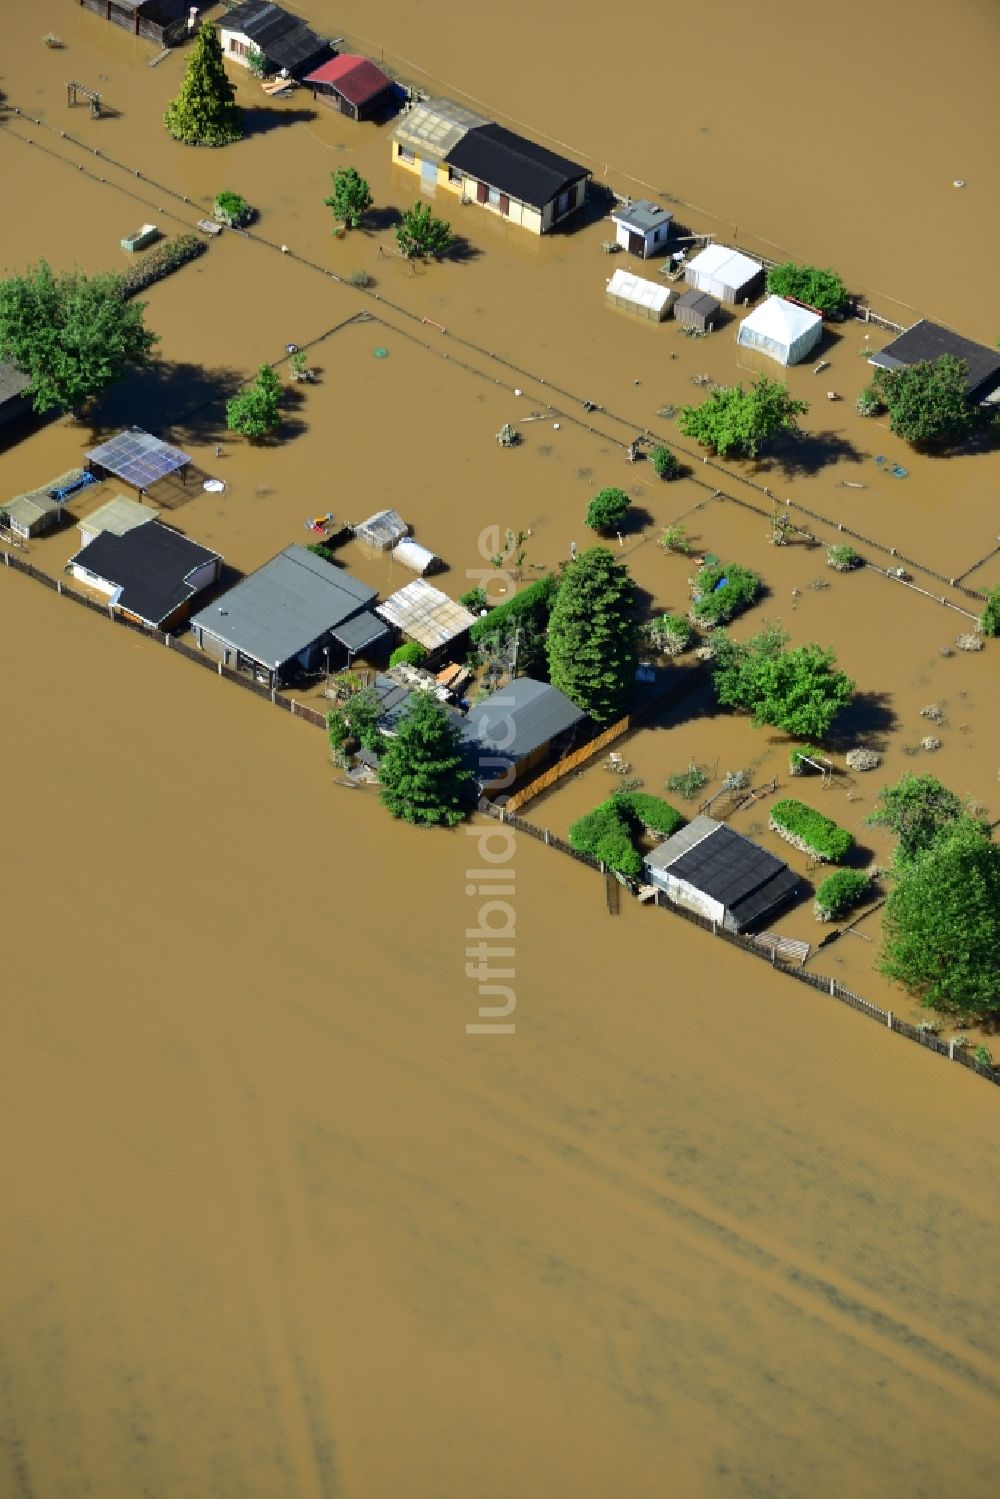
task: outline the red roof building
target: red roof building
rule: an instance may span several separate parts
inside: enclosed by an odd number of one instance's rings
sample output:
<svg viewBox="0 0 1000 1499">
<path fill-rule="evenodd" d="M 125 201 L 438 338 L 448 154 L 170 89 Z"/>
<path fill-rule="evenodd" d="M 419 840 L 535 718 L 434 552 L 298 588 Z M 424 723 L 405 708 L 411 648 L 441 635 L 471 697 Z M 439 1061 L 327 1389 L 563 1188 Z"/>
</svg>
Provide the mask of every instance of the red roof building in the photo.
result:
<svg viewBox="0 0 1000 1499">
<path fill-rule="evenodd" d="M 358 120 L 369 119 L 380 112 L 389 102 L 394 86 L 392 80 L 369 59 L 349 54 L 341 54 L 306 76 L 303 82 L 312 87 L 313 95 L 352 119 Z"/>
</svg>

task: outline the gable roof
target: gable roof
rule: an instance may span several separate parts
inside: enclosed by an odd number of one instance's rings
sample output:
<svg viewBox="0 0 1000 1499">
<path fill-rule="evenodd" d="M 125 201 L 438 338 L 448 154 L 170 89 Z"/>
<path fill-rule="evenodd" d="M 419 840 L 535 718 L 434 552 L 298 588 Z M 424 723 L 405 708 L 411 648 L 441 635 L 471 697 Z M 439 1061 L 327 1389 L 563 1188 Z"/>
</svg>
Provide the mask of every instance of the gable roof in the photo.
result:
<svg viewBox="0 0 1000 1499">
<path fill-rule="evenodd" d="M 721 305 L 716 298 L 694 287 L 680 295 L 675 304 L 675 316 L 678 308 L 692 311 L 702 316 L 708 317 L 719 311 Z"/>
<path fill-rule="evenodd" d="M 376 591 L 307 549 L 293 544 L 223 595 L 216 603 L 194 616 L 191 624 L 269 668 L 276 668 L 362 612 L 377 595 Z"/>
<path fill-rule="evenodd" d="M 393 133 L 394 140 L 400 145 L 427 160 L 440 161 L 471 129 L 489 123 L 485 118 L 450 100 L 430 99 L 404 111 Z"/>
<path fill-rule="evenodd" d="M 463 727 L 463 739 L 474 748 L 482 748 L 501 755 L 513 762 L 520 760 L 585 719 L 587 715 L 555 687 L 528 677 L 518 677 L 471 709 Z"/>
<path fill-rule="evenodd" d="M 312 60 L 323 50 L 329 50 L 329 43 L 315 33 L 298 17 L 288 13 L 270 0 L 243 0 L 217 20 L 221 29 L 247 36 L 270 62 L 290 70 Z"/>
<path fill-rule="evenodd" d="M 324 83 L 332 85 L 345 100 L 356 107 L 360 107 L 377 97 L 392 85 L 392 80 L 371 61 L 363 57 L 349 54 L 340 54 L 307 75 L 303 81 L 307 83 Z"/>
<path fill-rule="evenodd" d="M 613 274 L 607 284 L 606 292 L 608 296 L 623 299 L 637 306 L 661 312 L 669 304 L 671 296 L 670 288 L 619 268 Z"/>
<path fill-rule="evenodd" d="M 983 400 L 1000 385 L 1000 352 L 974 342 L 927 320 L 921 320 L 900 335 L 882 350 L 870 357 L 869 363 L 888 369 L 905 368 L 922 361 L 932 361 L 946 354 L 968 362 L 967 398 L 972 401 Z"/>
<path fill-rule="evenodd" d="M 219 555 L 152 519 L 120 535 L 104 530 L 71 558 L 68 566 L 78 566 L 120 589 L 117 605 L 149 624 L 158 625 L 198 592 L 189 582 L 191 574 L 206 563 L 222 560 Z"/>
<path fill-rule="evenodd" d="M 673 215 L 652 200 L 639 200 L 628 205 L 620 205 L 614 209 L 611 216 L 614 222 L 644 234 L 654 229 L 670 225 Z"/>
<path fill-rule="evenodd" d="M 745 285 L 762 272 L 763 268 L 761 263 L 733 249 L 717 243 L 708 245 L 687 263 L 684 274 L 694 273 L 708 276 L 722 281 L 724 285 L 738 289 Z"/>
<path fill-rule="evenodd" d="M 432 652 L 464 634 L 475 622 L 475 617 L 469 611 L 421 578 L 415 580 L 393 594 L 375 609 L 380 617 Z"/>
<path fill-rule="evenodd" d="M 445 162 L 522 202 L 541 209 L 569 186 L 591 175 L 588 169 L 548 150 L 495 123 L 471 128 L 444 158 Z"/>
<path fill-rule="evenodd" d="M 761 336 L 790 347 L 803 335 L 822 325 L 822 315 L 797 304 L 772 294 L 741 323 L 741 328 L 749 328 Z"/>
<path fill-rule="evenodd" d="M 791 895 L 799 883 L 798 877 L 783 861 L 727 826 L 707 817 L 700 817 L 665 842 L 646 859 L 647 867 L 665 870 L 721 904 L 730 913 L 738 927 L 744 927 Z"/>
</svg>

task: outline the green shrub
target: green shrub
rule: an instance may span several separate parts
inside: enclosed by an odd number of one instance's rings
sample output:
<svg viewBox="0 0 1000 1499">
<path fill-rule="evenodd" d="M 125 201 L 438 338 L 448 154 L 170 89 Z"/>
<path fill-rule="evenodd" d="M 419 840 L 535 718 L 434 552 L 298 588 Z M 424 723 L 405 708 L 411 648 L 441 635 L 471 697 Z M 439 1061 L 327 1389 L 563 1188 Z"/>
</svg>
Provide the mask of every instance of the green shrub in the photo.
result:
<svg viewBox="0 0 1000 1499">
<path fill-rule="evenodd" d="M 612 794 L 611 803 L 630 814 L 642 830 L 658 834 L 662 837 L 669 837 L 685 823 L 684 817 L 666 800 L 650 793 L 623 790 Z"/>
<path fill-rule="evenodd" d="M 703 769 L 692 762 L 684 772 L 675 773 L 668 777 L 665 784 L 667 789 L 680 795 L 686 800 L 691 801 L 703 787 L 708 784 L 709 778 L 707 774 Z"/>
<path fill-rule="evenodd" d="M 761 580 L 755 573 L 736 564 L 715 563 L 701 568 L 695 580 L 695 595 L 692 612 L 699 621 L 715 624 L 724 624 L 755 602 L 761 588 Z"/>
<path fill-rule="evenodd" d="M 162 279 L 184 264 L 206 252 L 207 243 L 192 233 L 165 240 L 145 253 L 120 276 L 120 288 L 122 297 L 127 299 L 136 295 L 147 287 Z"/>
<path fill-rule="evenodd" d="M 807 759 L 812 760 L 822 760 L 824 756 L 823 751 L 811 745 L 802 745 L 791 749 L 789 756 L 789 771 L 791 775 L 808 774 L 814 767 L 805 763 Z"/>
<path fill-rule="evenodd" d="M 883 403 L 878 392 L 870 384 L 862 390 L 856 400 L 856 412 L 863 417 L 876 417 L 883 409 Z"/>
<path fill-rule="evenodd" d="M 608 801 L 572 824 L 569 829 L 569 840 L 572 847 L 603 861 L 608 868 L 629 875 L 638 875 L 642 866 L 642 860 L 634 846 L 630 827 L 623 810 Z"/>
<path fill-rule="evenodd" d="M 458 602 L 470 612 L 479 613 L 483 610 L 488 608 L 488 598 L 484 588 L 477 586 L 459 596 Z"/>
<path fill-rule="evenodd" d="M 659 543 L 663 549 L 669 552 L 675 552 L 687 555 L 691 553 L 691 545 L 686 536 L 686 527 L 682 524 L 674 524 L 664 528 Z"/>
<path fill-rule="evenodd" d="M 320 557 L 329 562 L 334 562 L 334 555 L 331 549 L 321 543 L 313 543 L 307 545 L 306 550 Z"/>
<path fill-rule="evenodd" d="M 789 262 L 771 267 L 767 273 L 767 292 L 786 298 L 793 298 L 813 306 L 827 316 L 836 314 L 844 307 L 848 299 L 846 288 L 840 276 L 832 270 L 819 268 Z"/>
<path fill-rule="evenodd" d="M 986 596 L 985 606 L 980 619 L 980 624 L 983 634 L 993 636 L 1000 634 L 1000 585 L 991 590 Z"/>
<path fill-rule="evenodd" d="M 523 588 L 474 623 L 469 632 L 473 646 L 504 641 L 517 629 L 519 633 L 518 660 L 519 670 L 526 675 L 549 675 L 544 641 L 550 615 L 559 586 L 559 578 L 551 574 Z"/>
<path fill-rule="evenodd" d="M 428 655 L 426 648 L 417 641 L 409 641 L 394 649 L 389 658 L 390 667 L 402 664 L 419 666 L 424 663 Z"/>
<path fill-rule="evenodd" d="M 694 632 L 689 622 L 684 616 L 676 614 L 665 614 L 653 620 L 648 626 L 648 633 L 658 647 L 668 654 L 679 654 L 688 648 L 694 637 Z"/>
<path fill-rule="evenodd" d="M 611 487 L 600 490 L 591 500 L 586 511 L 586 525 L 597 531 L 613 531 L 618 529 L 624 522 L 630 506 L 629 497 L 623 489 Z"/>
<path fill-rule="evenodd" d="M 840 572 L 847 572 L 860 566 L 863 558 L 848 544 L 835 544 L 827 547 L 826 555 L 827 565 Z"/>
<path fill-rule="evenodd" d="M 359 269 L 352 272 L 344 278 L 346 284 L 354 288 L 363 289 L 372 288 L 375 284 L 375 278 L 363 269 Z"/>
<path fill-rule="evenodd" d="M 826 862 L 842 862 L 854 844 L 851 834 L 826 817 L 800 801 L 789 798 L 780 800 L 771 807 L 770 824 L 773 829 L 819 860 Z"/>
<path fill-rule="evenodd" d="M 253 216 L 253 210 L 248 201 L 236 192 L 225 190 L 216 195 L 213 211 L 216 219 L 230 227 L 239 228 L 249 223 Z"/>
<path fill-rule="evenodd" d="M 671 480 L 679 476 L 681 465 L 676 455 L 664 445 L 656 445 L 650 455 L 650 462 L 657 476 L 662 479 Z"/>
<path fill-rule="evenodd" d="M 862 901 L 870 885 L 870 877 L 862 872 L 841 868 L 822 882 L 817 889 L 814 905 L 814 912 L 820 920 L 829 921 L 838 919 Z"/>
</svg>

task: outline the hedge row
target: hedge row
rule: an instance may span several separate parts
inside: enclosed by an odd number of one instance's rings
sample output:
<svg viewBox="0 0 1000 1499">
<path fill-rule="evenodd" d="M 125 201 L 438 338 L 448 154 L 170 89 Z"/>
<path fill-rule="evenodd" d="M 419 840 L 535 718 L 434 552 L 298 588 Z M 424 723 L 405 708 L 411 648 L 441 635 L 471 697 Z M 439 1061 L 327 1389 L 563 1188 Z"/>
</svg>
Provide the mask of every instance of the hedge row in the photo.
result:
<svg viewBox="0 0 1000 1499">
<path fill-rule="evenodd" d="M 671 836 L 684 822 L 684 818 L 663 798 L 643 792 L 616 792 L 613 796 L 570 826 L 569 840 L 572 847 L 601 859 L 611 869 L 630 875 L 638 875 L 642 866 L 642 856 L 635 844 L 645 830 L 664 837 Z"/>
<path fill-rule="evenodd" d="M 628 810 L 645 830 L 666 837 L 670 836 L 684 824 L 685 818 L 664 798 L 648 793 L 635 791 L 614 793 L 610 801 Z"/>
<path fill-rule="evenodd" d="M 478 619 L 470 629 L 470 638 L 473 645 L 508 635 L 516 628 L 520 629 L 519 667 L 523 674 L 548 673 L 544 644 L 549 619 L 559 584 L 558 578 L 552 573 L 517 592 L 512 598 L 490 610 L 488 614 Z"/>
<path fill-rule="evenodd" d="M 193 233 L 164 241 L 146 253 L 123 273 L 120 279 L 122 296 L 129 298 L 170 274 L 181 266 L 204 253 L 207 248 L 206 242 Z"/>
<path fill-rule="evenodd" d="M 841 862 L 853 845 L 852 835 L 831 820 L 800 801 L 788 797 L 773 804 L 770 813 L 770 827 L 789 842 L 822 861 Z"/>
<path fill-rule="evenodd" d="M 848 912 L 863 899 L 871 883 L 869 875 L 864 872 L 842 869 L 837 871 L 821 883 L 817 889 L 814 904 L 815 913 L 820 920 L 829 921 L 837 919 Z"/>
</svg>

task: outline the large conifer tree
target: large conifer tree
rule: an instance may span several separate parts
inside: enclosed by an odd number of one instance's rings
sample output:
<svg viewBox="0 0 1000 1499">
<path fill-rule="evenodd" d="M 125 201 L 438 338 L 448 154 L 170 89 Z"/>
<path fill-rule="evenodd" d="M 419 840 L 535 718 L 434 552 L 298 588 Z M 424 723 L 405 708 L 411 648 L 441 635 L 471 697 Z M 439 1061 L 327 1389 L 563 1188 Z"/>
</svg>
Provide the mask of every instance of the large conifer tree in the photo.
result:
<svg viewBox="0 0 1000 1499">
<path fill-rule="evenodd" d="M 235 88 L 225 71 L 220 40 L 216 28 L 206 20 L 200 28 L 188 61 L 184 79 L 179 92 L 167 107 L 164 122 L 170 134 L 176 139 L 190 144 L 220 146 L 238 140 L 243 134 L 243 115 L 235 101 Z"/>
<path fill-rule="evenodd" d="M 382 784 L 381 799 L 393 816 L 420 825 L 453 825 L 462 819 L 470 797 L 466 794 L 472 774 L 465 766 L 459 745 L 458 731 L 439 702 L 428 692 L 418 690 L 413 695 L 410 708 L 380 762 L 379 775 Z"/>
<path fill-rule="evenodd" d="M 635 585 L 626 568 L 616 563 L 611 551 L 599 546 L 584 551 L 565 570 L 550 618 L 547 640 L 550 682 L 599 723 L 610 720 L 623 710 L 634 681 L 637 664 L 637 602 Z"/>
</svg>

